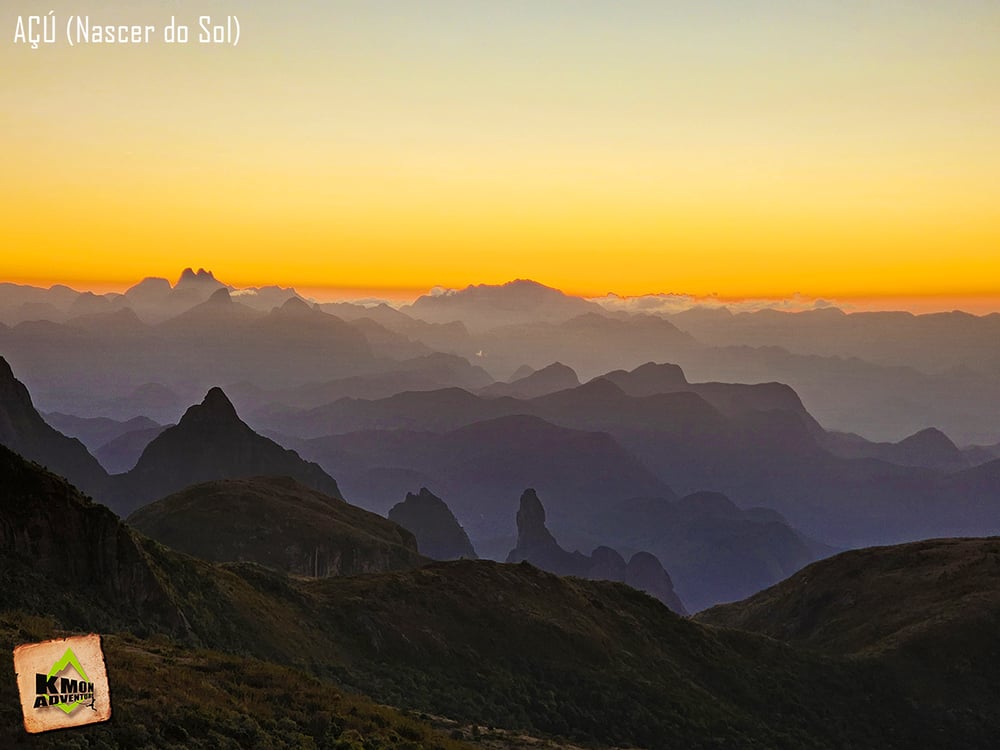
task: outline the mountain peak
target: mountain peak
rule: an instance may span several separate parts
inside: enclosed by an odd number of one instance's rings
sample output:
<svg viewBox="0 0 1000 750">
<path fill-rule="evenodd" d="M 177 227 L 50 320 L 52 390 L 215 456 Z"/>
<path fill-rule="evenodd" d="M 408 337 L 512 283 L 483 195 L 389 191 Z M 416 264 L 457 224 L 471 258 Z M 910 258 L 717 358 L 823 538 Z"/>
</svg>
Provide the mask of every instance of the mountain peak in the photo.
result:
<svg viewBox="0 0 1000 750">
<path fill-rule="evenodd" d="M 217 386 L 211 388 L 207 393 L 201 404 L 191 406 L 187 410 L 180 421 L 179 426 L 199 424 L 203 425 L 207 424 L 220 425 L 237 423 L 241 422 L 233 404 L 221 388 Z"/>
<path fill-rule="evenodd" d="M 520 506 L 517 515 L 517 525 L 519 532 L 534 527 L 540 526 L 544 527 L 546 519 L 545 511 L 537 494 L 533 488 L 528 488 L 523 493 L 520 500 Z"/>
<path fill-rule="evenodd" d="M 231 411 L 235 416 L 235 409 L 231 401 L 220 387 L 216 386 L 210 389 L 203 400 L 201 406 L 213 410 L 222 410 Z"/>
<path fill-rule="evenodd" d="M 258 434 L 239 417 L 232 403 L 221 388 L 212 386 L 201 403 L 189 407 L 177 425 L 167 428 L 148 444 L 133 469 L 117 478 L 107 495 L 114 510 L 125 515 L 148 502 L 201 482 L 263 476 L 289 476 L 314 490 L 335 498 L 342 499 L 337 482 L 316 464 L 303 461 L 299 455 Z"/>
<path fill-rule="evenodd" d="M 418 495 L 407 493 L 405 501 L 394 506 L 388 513 L 388 518 L 414 534 L 421 554 L 436 560 L 447 560 L 465 558 L 475 559 L 477 555 L 467 535 L 446 503 L 429 491 L 426 487 L 422 487 Z"/>
<path fill-rule="evenodd" d="M 637 552 L 627 564 L 621 554 L 609 547 L 599 545 L 589 557 L 577 551 L 571 553 L 561 547 L 546 526 L 544 509 L 534 489 L 526 489 L 522 496 L 516 518 L 518 533 L 516 545 L 507 558 L 508 564 L 525 561 L 559 575 L 569 575 L 585 578 L 618 581 L 650 594 L 679 614 L 687 614 L 686 609 L 674 590 L 672 581 L 657 557 L 647 552 Z"/>
<path fill-rule="evenodd" d="M 188 267 L 183 270 L 177 285 L 193 283 L 206 283 L 219 284 L 212 271 L 207 271 L 203 268 L 199 268 L 196 273 L 192 268 Z"/>
<path fill-rule="evenodd" d="M 222 287 L 212 293 L 208 299 L 207 302 L 211 304 L 230 304 L 233 302 L 229 289 Z"/>
</svg>

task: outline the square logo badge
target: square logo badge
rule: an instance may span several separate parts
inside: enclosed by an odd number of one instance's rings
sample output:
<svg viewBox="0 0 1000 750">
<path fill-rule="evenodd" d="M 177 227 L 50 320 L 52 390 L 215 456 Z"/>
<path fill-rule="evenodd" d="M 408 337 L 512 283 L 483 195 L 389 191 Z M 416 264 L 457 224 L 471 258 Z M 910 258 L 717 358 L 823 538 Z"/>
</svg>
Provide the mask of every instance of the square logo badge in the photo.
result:
<svg viewBox="0 0 1000 750">
<path fill-rule="evenodd" d="M 13 652 L 14 665 L 26 731 L 32 734 L 107 721 L 111 715 L 110 693 L 100 634 L 85 635 L 18 646 Z"/>
</svg>

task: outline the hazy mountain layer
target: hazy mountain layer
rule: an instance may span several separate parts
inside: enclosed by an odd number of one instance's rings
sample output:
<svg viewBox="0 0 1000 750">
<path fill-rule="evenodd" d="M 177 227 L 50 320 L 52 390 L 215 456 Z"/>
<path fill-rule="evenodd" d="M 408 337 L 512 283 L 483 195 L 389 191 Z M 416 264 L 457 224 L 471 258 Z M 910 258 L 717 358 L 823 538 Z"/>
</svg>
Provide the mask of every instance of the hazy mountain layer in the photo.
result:
<svg viewBox="0 0 1000 750">
<path fill-rule="evenodd" d="M 105 494 L 111 507 L 124 516 L 150 502 L 194 484 L 212 480 L 259 476 L 289 476 L 316 490 L 336 498 L 341 497 L 336 481 L 316 465 L 303 460 L 295 453 L 257 434 L 240 419 L 231 403 L 220 388 L 212 388 L 201 404 L 190 407 L 176 426 L 166 429 L 147 445 L 135 467 L 127 473 L 113 477 Z"/>
<path fill-rule="evenodd" d="M 527 488 L 521 497 L 516 519 L 518 533 L 516 545 L 505 558 L 508 563 L 529 562 L 541 568 L 558 574 L 596 580 L 618 581 L 647 593 L 659 600 L 676 613 L 686 616 L 687 612 L 675 591 L 670 577 L 656 557 L 646 552 L 636 552 L 627 563 L 619 552 L 606 546 L 597 546 L 589 556 L 577 551 L 570 553 L 561 547 L 546 526 L 545 511 L 535 491 Z"/>
</svg>

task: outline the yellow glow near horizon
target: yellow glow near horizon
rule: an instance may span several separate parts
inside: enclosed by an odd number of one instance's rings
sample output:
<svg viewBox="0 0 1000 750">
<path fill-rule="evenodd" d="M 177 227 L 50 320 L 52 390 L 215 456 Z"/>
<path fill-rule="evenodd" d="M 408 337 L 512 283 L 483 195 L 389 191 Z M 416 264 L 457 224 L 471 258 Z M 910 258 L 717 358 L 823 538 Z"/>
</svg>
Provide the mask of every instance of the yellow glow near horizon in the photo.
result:
<svg viewBox="0 0 1000 750">
<path fill-rule="evenodd" d="M 737 298 L 824 297 L 837 299 L 1000 300 L 1000 12 L 963 2 L 947 11 L 903 6 L 874 9 L 850 2 L 837 11 L 819 2 L 731 5 L 716 11 L 685 3 L 682 11 L 642 0 L 611 4 L 511 4 L 431 2 L 420 8 L 382 2 L 337 2 L 306 12 L 222 2 L 217 12 L 241 12 L 247 37 L 239 49 L 26 49 L 2 42 L 0 63 L 15 73 L 2 83 L 8 115 L 0 123 L 6 151 L 0 198 L 7 218 L 0 226 L 0 279 L 122 288 L 150 274 L 174 279 L 183 266 L 208 267 L 230 284 L 371 290 L 397 299 L 426 289 L 529 278 L 585 296 L 669 292 Z M 31 7 L 17 0 L 0 12 L 0 31 Z M 150 15 L 107 0 L 102 10 L 121 16 Z M 178 0 L 174 13 L 198 10 L 197 2 Z"/>
</svg>

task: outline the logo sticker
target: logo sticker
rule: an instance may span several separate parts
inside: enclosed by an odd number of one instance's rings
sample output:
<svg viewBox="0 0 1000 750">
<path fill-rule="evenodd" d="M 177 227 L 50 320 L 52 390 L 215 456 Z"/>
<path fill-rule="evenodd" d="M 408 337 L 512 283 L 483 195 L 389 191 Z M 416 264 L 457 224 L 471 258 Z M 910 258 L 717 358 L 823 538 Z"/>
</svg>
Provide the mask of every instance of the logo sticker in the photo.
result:
<svg viewBox="0 0 1000 750">
<path fill-rule="evenodd" d="M 105 662 L 99 634 L 81 636 L 22 645 L 13 650 L 14 663 L 26 732 L 35 733 L 108 721 L 111 715 L 110 695 Z"/>
</svg>

